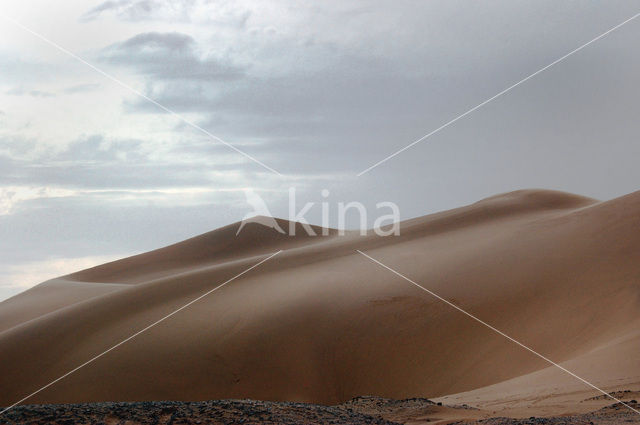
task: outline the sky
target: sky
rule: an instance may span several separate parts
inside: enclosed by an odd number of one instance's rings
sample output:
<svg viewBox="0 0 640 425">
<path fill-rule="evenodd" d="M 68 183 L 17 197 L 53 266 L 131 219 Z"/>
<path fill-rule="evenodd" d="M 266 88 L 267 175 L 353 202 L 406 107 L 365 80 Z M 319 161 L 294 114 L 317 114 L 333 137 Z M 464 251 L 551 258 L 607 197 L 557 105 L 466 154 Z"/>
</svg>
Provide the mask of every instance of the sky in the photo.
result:
<svg viewBox="0 0 640 425">
<path fill-rule="evenodd" d="M 244 193 L 248 187 L 265 199 L 273 216 L 288 217 L 288 188 L 296 189 L 296 203 L 361 201 L 375 217 L 377 202 L 396 202 L 404 219 L 464 205 L 498 193 L 527 188 L 557 189 L 606 200 L 637 190 L 640 179 L 639 155 L 640 18 L 627 24 L 416 145 L 360 176 L 360 172 L 639 12 L 640 1 L 520 1 L 432 0 L 420 2 L 328 1 L 324 2 L 164 0 L 64 1 L 5 0 L 0 8 L 0 187 L 0 301 L 47 279 L 119 258 L 157 248 L 241 220 L 249 210 Z M 320 207 L 315 205 L 306 217 L 319 225 Z M 336 226 L 337 214 L 330 215 L 330 224 Z"/>
</svg>

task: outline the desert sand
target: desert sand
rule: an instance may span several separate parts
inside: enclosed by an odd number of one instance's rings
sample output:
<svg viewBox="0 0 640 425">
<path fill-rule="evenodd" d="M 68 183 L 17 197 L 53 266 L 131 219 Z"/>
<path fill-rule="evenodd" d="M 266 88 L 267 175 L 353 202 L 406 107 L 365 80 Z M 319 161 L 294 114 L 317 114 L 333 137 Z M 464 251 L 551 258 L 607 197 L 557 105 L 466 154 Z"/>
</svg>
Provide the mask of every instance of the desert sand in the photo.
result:
<svg viewBox="0 0 640 425">
<path fill-rule="evenodd" d="M 590 412 L 615 403 L 594 389 L 361 255 L 362 251 L 606 391 L 617 391 L 627 401 L 640 391 L 640 191 L 605 202 L 557 191 L 525 190 L 495 196 L 464 207 L 402 222 L 399 236 L 356 235 L 307 236 L 302 230 L 293 238 L 257 224 L 248 224 L 237 237 L 239 222 L 168 247 L 51 280 L 0 303 L 0 405 L 10 405 L 275 252 L 283 252 L 220 289 L 27 400 L 25 404 L 72 403 L 118 401 L 249 399 L 338 405 L 363 394 L 396 399 L 423 397 L 451 406 L 470 405 L 461 415 L 468 418 L 549 416 Z"/>
</svg>

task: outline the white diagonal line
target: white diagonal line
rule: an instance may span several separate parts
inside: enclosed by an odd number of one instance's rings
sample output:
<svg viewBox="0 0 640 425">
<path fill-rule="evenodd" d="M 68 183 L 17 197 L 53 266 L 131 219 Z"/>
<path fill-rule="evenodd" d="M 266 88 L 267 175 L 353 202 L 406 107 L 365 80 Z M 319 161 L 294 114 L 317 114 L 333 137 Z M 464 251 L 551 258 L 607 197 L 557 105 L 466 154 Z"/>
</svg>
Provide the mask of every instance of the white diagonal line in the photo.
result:
<svg viewBox="0 0 640 425">
<path fill-rule="evenodd" d="M 399 154 L 435 134 L 487 104 L 525 82 L 548 69 L 600 39 L 640 16 L 640 13 L 637 14 L 615 26 L 572 51 L 557 59 L 551 63 L 503 90 L 495 95 L 444 124 L 397 151 L 374 164 L 357 175 L 359 177 Z"/>
<path fill-rule="evenodd" d="M 425 288 L 419 284 L 407 277 L 388 266 L 359 250 L 356 251 L 372 261 L 419 288 L 474 320 L 504 337 L 535 355 L 554 366 L 558 368 L 589 386 L 628 408 L 636 413 L 640 414 L 640 411 L 632 407 L 581 377 L 527 346 L 470 313 L 447 300 L 430 290 Z"/>
<path fill-rule="evenodd" d="M 137 332 L 108 349 L 68 372 L 18 401 L 1 411 L 0 414 L 1 415 L 19 404 L 51 386 L 89 364 L 134 338 L 153 327 L 174 315 L 215 291 L 221 288 L 237 278 L 257 267 L 282 252 L 282 249 L 276 252 L 226 281 L 194 299 L 186 304 Z"/>
<path fill-rule="evenodd" d="M 265 164 L 252 156 L 215 135 L 169 108 L 165 106 L 141 92 L 137 90 L 79 56 L 37 32 L 29 28 L 12 18 L 5 15 L 0 14 L 1 17 L 33 35 L 51 46 L 84 64 L 105 77 L 123 87 L 138 96 L 153 104 L 164 111 L 177 118 L 186 124 L 228 147 L 233 150 L 242 155 L 266 169 L 280 176 L 283 176 L 278 171 Z"/>
</svg>

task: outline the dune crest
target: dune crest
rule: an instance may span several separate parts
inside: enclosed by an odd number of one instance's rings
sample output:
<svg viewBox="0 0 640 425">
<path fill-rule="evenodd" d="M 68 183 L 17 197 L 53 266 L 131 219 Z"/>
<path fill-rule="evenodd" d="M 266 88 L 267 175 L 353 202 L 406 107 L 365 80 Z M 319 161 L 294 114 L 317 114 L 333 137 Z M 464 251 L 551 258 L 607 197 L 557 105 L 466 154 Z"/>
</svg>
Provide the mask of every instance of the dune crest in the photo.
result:
<svg viewBox="0 0 640 425">
<path fill-rule="evenodd" d="M 498 195 L 464 207 L 402 222 L 400 236 L 386 237 L 353 234 L 310 237 L 302 230 L 293 237 L 255 223 L 247 224 L 236 238 L 239 222 L 161 249 L 51 280 L 0 304 L 0 406 L 12 403 L 280 249 L 280 255 L 29 400 L 38 403 L 249 398 L 336 404 L 364 394 L 393 398 L 449 396 L 461 402 L 474 397 L 488 402 L 495 393 L 525 393 L 536 381 L 549 392 L 581 385 L 544 361 L 363 257 L 355 250 L 361 250 L 553 360 L 571 366 L 576 373 L 597 384 L 610 385 L 619 381 L 640 383 L 640 360 L 636 354 L 640 336 L 640 192 L 605 202 L 555 191 L 531 190 Z M 290 223 L 277 218 L 278 223 L 285 231 Z"/>
</svg>

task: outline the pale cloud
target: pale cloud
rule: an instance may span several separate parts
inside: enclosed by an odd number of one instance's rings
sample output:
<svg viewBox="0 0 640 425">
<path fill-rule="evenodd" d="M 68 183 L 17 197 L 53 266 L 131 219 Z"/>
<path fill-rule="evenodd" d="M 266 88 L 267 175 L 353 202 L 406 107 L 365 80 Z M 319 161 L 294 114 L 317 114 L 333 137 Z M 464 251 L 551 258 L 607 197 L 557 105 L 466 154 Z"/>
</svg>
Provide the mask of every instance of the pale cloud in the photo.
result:
<svg viewBox="0 0 640 425">
<path fill-rule="evenodd" d="M 151 189 L 95 189 L 91 190 L 73 189 L 67 189 L 59 187 L 12 186 L 2 186 L 0 190 L 0 216 L 14 214 L 21 204 L 30 201 L 57 198 L 71 198 L 82 199 L 86 202 L 110 203 L 116 205 L 121 204 L 131 206 L 153 204 L 157 206 L 165 205 L 169 206 L 178 205 L 186 206 L 207 204 L 218 200 L 217 195 L 226 192 L 232 193 L 239 192 L 243 189 L 237 187 L 221 188 L 199 187 L 183 187 L 179 188 L 165 187 L 158 187 Z"/>
<path fill-rule="evenodd" d="M 84 84 L 78 84 L 66 87 L 63 92 L 67 94 L 72 94 L 90 92 L 95 90 L 101 87 L 102 85 L 98 83 L 86 83 Z"/>
<path fill-rule="evenodd" d="M 85 13 L 80 19 L 84 21 L 90 21 L 96 19 L 104 13 L 110 12 L 122 19 L 134 21 L 150 19 L 160 19 L 169 18 L 187 20 L 189 15 L 190 10 L 194 5 L 195 1 L 191 0 L 184 1 L 184 0 L 169 2 L 158 0 L 110 0 L 99 4 Z"/>
<path fill-rule="evenodd" d="M 56 94 L 45 91 L 39 90 L 28 90 L 22 87 L 17 87 L 6 91 L 5 93 L 9 95 L 18 95 L 16 96 L 29 95 L 35 97 L 54 97 Z"/>
<path fill-rule="evenodd" d="M 113 15 L 122 20 L 131 22 L 152 21 L 179 22 L 205 21 L 242 27 L 253 13 L 241 2 L 234 2 L 203 0 L 174 0 L 170 1 L 156 0 L 108 0 L 97 5 L 86 12 L 79 18 L 83 22 L 89 22 L 97 19 L 107 14 Z"/>
<path fill-rule="evenodd" d="M 243 75 L 242 69 L 229 63 L 229 58 L 218 58 L 206 55 L 198 51 L 199 46 L 191 36 L 176 32 L 165 33 L 157 32 L 148 32 L 139 34 L 122 42 L 114 44 L 102 50 L 101 59 L 113 64 L 131 67 L 135 71 L 155 79 L 168 80 L 205 80 L 211 83 L 215 81 L 237 79 Z"/>
<path fill-rule="evenodd" d="M 42 84 L 51 81 L 53 75 L 60 71 L 60 65 L 48 63 L 46 61 L 32 57 L 28 55 L 0 48 L 0 63 L 2 63 L 2 73 L 0 73 L 0 84 L 8 85 L 25 84 Z"/>
<path fill-rule="evenodd" d="M 36 187 L 14 186 L 2 186 L 0 189 L 0 215 L 4 215 L 11 214 L 15 208 L 19 203 L 35 199 L 61 197 L 72 196 L 75 192 L 67 189 L 48 187 Z"/>
</svg>

